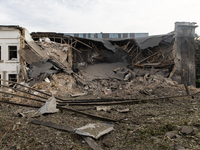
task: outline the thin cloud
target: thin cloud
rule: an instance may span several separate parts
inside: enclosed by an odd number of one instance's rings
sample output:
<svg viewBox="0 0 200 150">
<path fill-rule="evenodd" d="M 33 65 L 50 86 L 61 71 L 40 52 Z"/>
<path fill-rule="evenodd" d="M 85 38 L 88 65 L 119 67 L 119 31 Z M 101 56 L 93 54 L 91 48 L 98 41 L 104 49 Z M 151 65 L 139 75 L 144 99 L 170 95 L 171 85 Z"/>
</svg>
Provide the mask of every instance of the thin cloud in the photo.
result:
<svg viewBox="0 0 200 150">
<path fill-rule="evenodd" d="M 0 24 L 16 24 L 26 28 L 31 32 L 45 31 L 54 32 L 93 32 L 147 32 L 151 34 L 161 34 L 171 32 L 174 28 L 174 22 L 179 21 L 200 22 L 199 13 L 200 0 L 190 0 L 190 3 L 186 0 L 162 0 L 164 1 L 156 0 L 142 0 L 144 1 L 136 0 L 88 0 L 41 0 L 8 0 L 0 0 Z M 196 32 L 200 35 L 200 29 L 196 28 Z"/>
</svg>

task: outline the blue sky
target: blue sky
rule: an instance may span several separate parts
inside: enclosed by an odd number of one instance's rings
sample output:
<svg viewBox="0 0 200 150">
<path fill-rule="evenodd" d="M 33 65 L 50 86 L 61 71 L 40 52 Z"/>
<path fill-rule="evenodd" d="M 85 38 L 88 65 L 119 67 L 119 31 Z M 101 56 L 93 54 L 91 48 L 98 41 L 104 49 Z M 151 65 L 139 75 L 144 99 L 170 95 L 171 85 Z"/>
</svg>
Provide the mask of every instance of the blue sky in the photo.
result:
<svg viewBox="0 0 200 150">
<path fill-rule="evenodd" d="M 179 21 L 197 22 L 197 25 L 200 24 L 200 0 L 141 0 L 72 0 L 0 0 L 0 25 L 19 25 L 26 28 L 31 32 L 50 32 L 73 33 L 98 33 L 102 32 L 107 33 L 121 33 L 134 32 L 132 33 L 146 32 L 150 34 L 150 35 L 163 34 L 170 32 L 174 30 L 174 22 Z M 196 33 L 200 35 L 200 28 L 196 28 Z"/>
</svg>

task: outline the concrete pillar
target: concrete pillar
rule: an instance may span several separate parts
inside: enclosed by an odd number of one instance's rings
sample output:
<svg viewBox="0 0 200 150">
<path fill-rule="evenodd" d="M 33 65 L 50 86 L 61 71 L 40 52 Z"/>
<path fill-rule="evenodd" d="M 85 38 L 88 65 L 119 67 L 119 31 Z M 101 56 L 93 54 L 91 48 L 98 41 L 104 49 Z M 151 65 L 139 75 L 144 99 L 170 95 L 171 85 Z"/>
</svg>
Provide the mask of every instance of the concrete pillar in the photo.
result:
<svg viewBox="0 0 200 150">
<path fill-rule="evenodd" d="M 7 80 L 7 71 L 3 71 L 3 75 L 2 79 Z M 3 85 L 6 85 L 8 83 L 4 81 L 3 80 Z"/>
<path fill-rule="evenodd" d="M 172 79 L 176 81 L 180 84 L 184 84 L 183 83 L 181 76 L 182 69 L 184 69 L 185 74 L 184 74 L 186 82 L 187 85 L 196 87 L 196 81 L 195 83 L 196 78 L 195 61 L 195 45 L 194 41 L 195 35 L 195 28 L 198 26 L 194 25 L 197 23 L 183 22 L 176 22 L 175 25 L 175 41 L 174 45 L 175 57 L 175 71 L 172 77 Z"/>
</svg>

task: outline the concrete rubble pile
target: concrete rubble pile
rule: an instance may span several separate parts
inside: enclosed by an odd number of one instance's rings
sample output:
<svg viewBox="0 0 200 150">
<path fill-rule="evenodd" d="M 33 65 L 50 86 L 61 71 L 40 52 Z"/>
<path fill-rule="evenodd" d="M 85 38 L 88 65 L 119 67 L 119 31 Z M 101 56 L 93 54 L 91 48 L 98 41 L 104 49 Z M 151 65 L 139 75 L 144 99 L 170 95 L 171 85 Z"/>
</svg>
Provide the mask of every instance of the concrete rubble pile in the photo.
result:
<svg viewBox="0 0 200 150">
<path fill-rule="evenodd" d="M 33 40 L 26 29 L 24 40 L 25 38 L 24 48 L 19 50 L 21 61 L 20 80 L 26 83 L 30 87 L 38 89 L 59 97 L 67 98 L 88 95 L 100 98 L 105 96 L 109 96 L 117 98 L 121 97 L 132 98 L 139 97 L 144 95 L 149 96 L 157 96 L 155 90 L 161 87 L 168 90 L 171 86 L 181 92 L 180 87 L 177 82 L 171 80 L 174 70 L 174 32 L 165 35 L 153 36 L 131 39 L 124 39 L 120 40 L 116 39 L 109 40 L 103 39 L 89 39 L 69 37 L 65 37 L 62 43 L 53 42 L 47 37 L 40 38 L 36 41 Z M 159 95 L 161 96 L 171 94 L 166 92 Z"/>
</svg>

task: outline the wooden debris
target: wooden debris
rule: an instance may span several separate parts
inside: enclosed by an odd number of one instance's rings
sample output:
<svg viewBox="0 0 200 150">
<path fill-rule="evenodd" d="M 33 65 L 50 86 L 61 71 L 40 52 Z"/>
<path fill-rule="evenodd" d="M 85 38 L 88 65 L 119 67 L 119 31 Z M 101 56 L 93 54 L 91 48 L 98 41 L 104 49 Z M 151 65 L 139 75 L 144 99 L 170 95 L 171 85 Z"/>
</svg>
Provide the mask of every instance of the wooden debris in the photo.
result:
<svg viewBox="0 0 200 150">
<path fill-rule="evenodd" d="M 135 64 L 139 64 L 138 65 L 142 62 L 152 57 L 153 57 L 153 56 L 158 54 L 158 52 L 155 53 L 147 57 L 142 60 L 139 61 Z"/>
<path fill-rule="evenodd" d="M 83 42 L 75 38 L 73 39 L 84 45 L 92 49 L 92 47 L 87 44 L 86 44 Z"/>
</svg>

